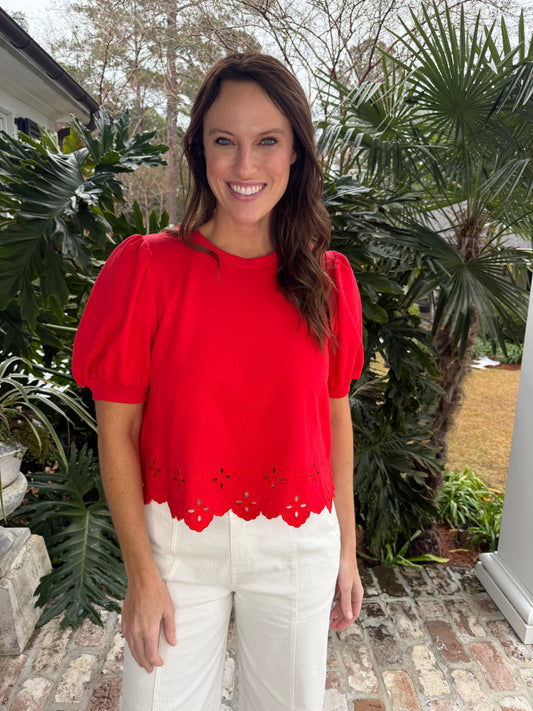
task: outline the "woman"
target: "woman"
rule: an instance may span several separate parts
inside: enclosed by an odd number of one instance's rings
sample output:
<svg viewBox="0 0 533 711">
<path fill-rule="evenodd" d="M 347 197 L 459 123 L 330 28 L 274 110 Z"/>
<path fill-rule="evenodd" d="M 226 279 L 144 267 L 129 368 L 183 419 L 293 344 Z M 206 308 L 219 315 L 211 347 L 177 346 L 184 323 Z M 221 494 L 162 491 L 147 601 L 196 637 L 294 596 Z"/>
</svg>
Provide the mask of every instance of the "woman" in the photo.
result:
<svg viewBox="0 0 533 711">
<path fill-rule="evenodd" d="M 106 263 L 90 297 L 75 343 L 73 371 L 79 384 L 91 387 L 97 410 L 102 477 L 127 570 L 128 584 L 121 625 L 127 644 L 124 671 L 123 710 L 206 711 L 219 710 L 228 621 L 233 604 L 235 608 L 240 672 L 240 704 L 242 711 L 322 711 L 328 626 L 343 630 L 358 616 L 363 593 L 356 566 L 352 478 L 352 430 L 347 392 L 362 365 L 360 304 L 353 274 L 344 256 L 327 251 L 330 222 L 321 201 L 322 179 L 315 153 L 310 109 L 298 81 L 275 58 L 253 53 L 228 55 L 208 72 L 194 103 L 183 146 L 194 185 L 181 228 L 158 235 L 133 236 L 121 244 Z"/>
</svg>

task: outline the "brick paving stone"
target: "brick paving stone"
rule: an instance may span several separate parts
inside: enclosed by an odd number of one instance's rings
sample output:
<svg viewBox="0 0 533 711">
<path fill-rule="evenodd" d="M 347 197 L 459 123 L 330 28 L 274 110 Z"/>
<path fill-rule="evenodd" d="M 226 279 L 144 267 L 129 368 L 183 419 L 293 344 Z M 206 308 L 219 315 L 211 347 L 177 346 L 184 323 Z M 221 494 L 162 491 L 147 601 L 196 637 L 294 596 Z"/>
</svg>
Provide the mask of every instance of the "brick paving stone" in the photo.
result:
<svg viewBox="0 0 533 711">
<path fill-rule="evenodd" d="M 80 703 L 87 685 L 90 679 L 97 660 L 96 656 L 92 654 L 82 654 L 71 661 L 56 689 L 55 700 L 58 703 Z"/>
<path fill-rule="evenodd" d="M 402 577 L 407 580 L 411 589 L 415 592 L 417 597 L 426 595 L 430 596 L 434 593 L 434 589 L 423 569 L 406 567 L 402 572 Z"/>
<path fill-rule="evenodd" d="M 533 669 L 529 668 L 531 669 L 522 669 L 520 670 L 520 674 L 525 685 L 529 688 L 533 689 Z"/>
<path fill-rule="evenodd" d="M 507 655 L 521 662 L 526 662 L 533 659 L 533 645 L 526 645 L 521 642 L 514 631 L 507 622 L 499 620 L 488 623 L 489 630 L 498 640 L 504 649 Z"/>
<path fill-rule="evenodd" d="M 386 567 L 388 566 L 377 566 L 372 569 L 380 587 L 383 592 L 393 597 L 402 597 L 407 596 L 407 590 L 403 584 L 399 579 L 399 575 L 396 568 Z"/>
<path fill-rule="evenodd" d="M 328 640 L 327 663 L 327 671 L 339 669 L 339 662 L 336 645 L 334 644 L 333 637 L 338 639 L 336 631 L 330 631 Z"/>
<path fill-rule="evenodd" d="M 32 666 L 33 671 L 37 674 L 52 674 L 56 672 L 61 664 L 65 656 L 68 644 L 72 634 L 72 628 L 62 629 L 59 628 L 59 620 L 56 618 L 51 622 L 49 627 L 40 641 L 39 650 Z"/>
<path fill-rule="evenodd" d="M 488 711 L 493 708 L 491 700 L 484 692 L 481 688 L 479 682 L 471 672 L 463 669 L 457 669 L 452 672 L 452 677 L 460 696 L 466 704 L 468 711 Z"/>
<path fill-rule="evenodd" d="M 372 642 L 372 647 L 377 663 L 383 667 L 402 663 L 403 659 L 402 651 L 394 639 L 393 635 L 387 626 L 383 625 L 376 628 L 371 628 L 367 631 Z"/>
<path fill-rule="evenodd" d="M 502 691 L 516 688 L 516 683 L 511 672 L 505 665 L 501 657 L 491 642 L 478 642 L 470 645 L 471 650 L 481 666 L 486 680 L 488 684 L 492 689 Z"/>
<path fill-rule="evenodd" d="M 450 616 L 460 630 L 470 637 L 486 637 L 485 629 L 479 623 L 477 619 L 476 611 L 474 611 L 466 600 L 460 598 L 456 598 L 451 600 L 447 600 L 445 604 L 448 610 Z"/>
<path fill-rule="evenodd" d="M 88 707 L 88 711 L 119 711 L 122 688 L 122 679 L 118 677 L 102 679 L 94 688 Z"/>
<path fill-rule="evenodd" d="M 441 671 L 437 668 L 435 657 L 429 648 L 424 645 L 416 645 L 412 650 L 412 658 L 414 665 L 418 672 L 419 678 L 423 691 L 426 696 L 441 696 L 449 693 L 450 689 Z"/>
<path fill-rule="evenodd" d="M 78 645 L 88 647 L 95 647 L 100 645 L 105 635 L 105 628 L 96 624 L 88 619 L 87 618 L 77 632 L 75 639 L 75 643 Z M 102 622 L 105 624 L 106 617 L 103 617 Z"/>
<path fill-rule="evenodd" d="M 354 702 L 353 711 L 386 711 L 386 708 L 383 702 L 378 699 L 367 699 L 363 700 L 355 700 Z"/>
<path fill-rule="evenodd" d="M 423 618 L 436 618 L 441 619 L 445 615 L 443 604 L 439 601 L 428 598 L 426 599 L 418 599 L 416 602 L 418 610 L 418 614 Z"/>
<path fill-rule="evenodd" d="M 373 597 L 379 595 L 381 592 L 370 570 L 360 565 L 359 570 L 362 586 L 363 584 L 365 598 Z"/>
<path fill-rule="evenodd" d="M 26 681 L 23 685 L 22 689 L 19 691 L 10 707 L 10 711 L 41 711 L 44 707 L 45 703 L 53 683 L 48 679 L 37 677 Z"/>
<path fill-rule="evenodd" d="M 407 673 L 403 671 L 384 671 L 383 678 L 394 711 L 421 711 L 420 703 L 411 679 Z"/>
<path fill-rule="evenodd" d="M 444 595 L 450 595 L 459 591 L 459 586 L 452 574 L 451 569 L 445 566 L 435 564 L 425 566 L 425 571 L 430 579 L 437 592 Z"/>
<path fill-rule="evenodd" d="M 237 649 L 238 644 L 237 639 L 237 635 L 236 628 L 234 620 L 234 613 L 232 609 L 232 611 L 229 625 L 228 636 L 228 640 L 227 645 L 229 650 L 234 654 Z"/>
<path fill-rule="evenodd" d="M 124 651 L 124 639 L 119 631 L 114 636 L 112 645 L 107 654 L 102 670 L 102 674 L 107 675 L 111 675 L 120 673 L 123 667 Z"/>
<path fill-rule="evenodd" d="M 335 689 L 326 690 L 324 700 L 323 711 L 348 711 L 347 699 L 344 693 Z"/>
<path fill-rule="evenodd" d="M 486 592 L 477 575 L 473 566 L 451 566 L 451 570 L 453 570 L 461 580 L 461 585 L 464 591 L 473 595 L 477 595 L 481 593 L 486 594 Z"/>
<path fill-rule="evenodd" d="M 370 603 L 364 603 L 362 607 L 361 616 L 361 624 L 366 627 L 369 626 L 376 626 L 383 623 L 386 617 L 386 613 L 382 607 L 378 602 L 372 602 Z"/>
<path fill-rule="evenodd" d="M 397 601 L 389 603 L 387 607 L 389 615 L 394 621 L 398 634 L 401 639 L 418 639 L 424 635 L 424 633 L 419 623 L 413 603 L 409 600 L 405 601 Z"/>
<path fill-rule="evenodd" d="M 378 680 L 374 672 L 367 647 L 363 645 L 356 647 L 349 645 L 344 645 L 342 653 L 343 660 L 347 673 L 347 680 L 350 688 L 358 692 L 368 695 L 377 694 L 379 687 Z"/>
<path fill-rule="evenodd" d="M 523 697 L 514 696 L 512 697 L 506 697 L 500 701 L 500 705 L 501 711 L 533 711 L 530 703 Z"/>
<path fill-rule="evenodd" d="M 344 643 L 351 642 L 362 642 L 364 638 L 363 632 L 360 621 L 356 620 L 345 630 L 341 631 L 338 635 L 339 640 Z"/>
<path fill-rule="evenodd" d="M 227 652 L 225 662 L 223 675 L 222 698 L 229 701 L 233 699 L 235 688 L 235 660 Z"/>
<path fill-rule="evenodd" d="M 6 703 L 11 691 L 11 690 L 18 679 L 28 659 L 25 653 L 17 656 L 4 657 L 0 657 L 0 706 Z"/>
<path fill-rule="evenodd" d="M 441 620 L 427 620 L 426 624 L 436 649 L 443 657 L 447 662 L 466 662 L 470 661 L 468 656 L 462 645 L 457 638 L 450 624 Z"/>
<path fill-rule="evenodd" d="M 328 671 L 326 677 L 326 689 L 335 689 L 338 691 L 342 692 L 343 688 L 341 675 L 337 672 L 332 671 Z"/>
<path fill-rule="evenodd" d="M 427 711 L 461 711 L 456 701 L 447 699 L 445 700 L 433 700 L 429 701 L 426 707 Z"/>
<path fill-rule="evenodd" d="M 494 602 L 486 593 L 481 593 L 483 594 L 476 595 L 473 599 L 479 608 L 480 611 L 483 616 L 487 616 L 488 615 L 496 617 L 502 617 L 502 613 Z"/>
</svg>

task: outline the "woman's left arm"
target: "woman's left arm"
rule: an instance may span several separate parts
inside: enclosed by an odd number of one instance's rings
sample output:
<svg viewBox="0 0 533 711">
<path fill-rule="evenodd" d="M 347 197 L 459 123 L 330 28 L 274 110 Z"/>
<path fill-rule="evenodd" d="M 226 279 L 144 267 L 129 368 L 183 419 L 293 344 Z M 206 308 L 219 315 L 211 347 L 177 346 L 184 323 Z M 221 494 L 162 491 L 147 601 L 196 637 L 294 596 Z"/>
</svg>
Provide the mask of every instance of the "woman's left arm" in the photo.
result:
<svg viewBox="0 0 533 711">
<path fill-rule="evenodd" d="M 353 492 L 353 434 L 351 416 L 348 396 L 340 398 L 330 398 L 331 429 L 332 433 L 331 464 L 335 489 L 335 506 L 340 528 L 341 544 L 340 563 L 335 595 L 335 602 L 330 615 L 330 628 L 341 631 L 348 627 L 360 613 L 363 595 L 363 589 L 357 569 L 355 516 Z"/>
</svg>

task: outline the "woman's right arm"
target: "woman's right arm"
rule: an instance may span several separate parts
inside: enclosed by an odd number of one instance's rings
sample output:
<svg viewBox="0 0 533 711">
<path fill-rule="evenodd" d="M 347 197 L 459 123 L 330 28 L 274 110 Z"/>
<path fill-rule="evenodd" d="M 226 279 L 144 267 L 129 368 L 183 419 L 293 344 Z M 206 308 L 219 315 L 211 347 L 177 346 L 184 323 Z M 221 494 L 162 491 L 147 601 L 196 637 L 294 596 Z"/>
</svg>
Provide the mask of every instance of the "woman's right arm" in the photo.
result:
<svg viewBox="0 0 533 711">
<path fill-rule="evenodd" d="M 167 588 L 160 576 L 151 552 L 145 520 L 139 448 L 139 436 L 142 423 L 144 405 L 96 401 L 100 466 L 104 488 L 123 556 L 128 580 L 127 594 L 122 609 L 122 630 L 135 661 L 149 673 L 155 667 L 164 664 L 159 654 L 158 647 L 161 624 L 168 643 L 172 646 L 176 645 L 174 606 Z"/>
</svg>

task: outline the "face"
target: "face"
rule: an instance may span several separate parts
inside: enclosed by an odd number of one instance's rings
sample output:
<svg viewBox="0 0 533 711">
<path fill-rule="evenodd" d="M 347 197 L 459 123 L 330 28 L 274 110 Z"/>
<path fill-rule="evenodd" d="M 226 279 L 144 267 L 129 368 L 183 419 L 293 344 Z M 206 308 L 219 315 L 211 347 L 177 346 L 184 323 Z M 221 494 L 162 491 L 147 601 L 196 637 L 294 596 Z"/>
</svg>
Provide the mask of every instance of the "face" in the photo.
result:
<svg viewBox="0 0 533 711">
<path fill-rule="evenodd" d="M 235 230 L 254 227 L 268 232 L 269 218 L 271 211 L 286 191 L 291 165 L 297 157 L 293 147 L 293 132 L 289 122 L 259 85 L 254 82 L 223 81 L 217 98 L 205 115 L 203 123 L 203 139 L 208 183 L 216 199 L 216 220 Z"/>
</svg>

